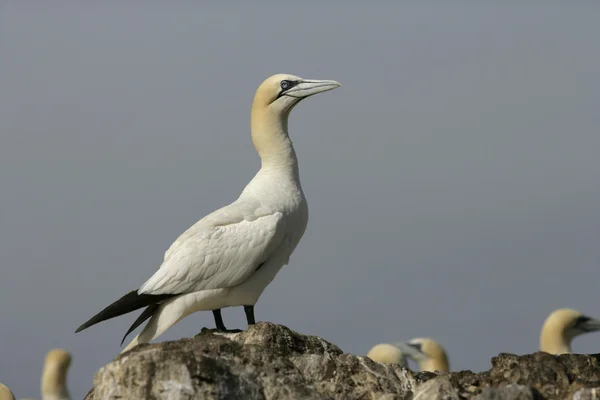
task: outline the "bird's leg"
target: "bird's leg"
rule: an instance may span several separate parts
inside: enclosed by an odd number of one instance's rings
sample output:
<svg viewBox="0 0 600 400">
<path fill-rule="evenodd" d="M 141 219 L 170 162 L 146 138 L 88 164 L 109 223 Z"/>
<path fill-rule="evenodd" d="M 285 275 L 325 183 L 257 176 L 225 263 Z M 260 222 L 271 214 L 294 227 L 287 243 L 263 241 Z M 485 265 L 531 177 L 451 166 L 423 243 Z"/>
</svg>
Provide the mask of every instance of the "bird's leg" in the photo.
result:
<svg viewBox="0 0 600 400">
<path fill-rule="evenodd" d="M 242 330 L 238 329 L 227 329 L 224 324 L 221 313 L 221 309 L 216 309 L 212 311 L 214 317 L 216 328 L 215 330 L 219 332 L 235 333 L 242 332 Z M 213 331 L 211 329 L 203 328 L 201 332 L 209 331 Z"/>
<path fill-rule="evenodd" d="M 227 330 L 224 324 L 221 313 L 221 309 L 212 310 L 216 326 L 217 331 L 225 331 Z"/>
<path fill-rule="evenodd" d="M 255 323 L 254 310 L 254 306 L 252 305 L 244 305 L 244 309 L 246 316 L 248 326 L 256 324 Z"/>
</svg>

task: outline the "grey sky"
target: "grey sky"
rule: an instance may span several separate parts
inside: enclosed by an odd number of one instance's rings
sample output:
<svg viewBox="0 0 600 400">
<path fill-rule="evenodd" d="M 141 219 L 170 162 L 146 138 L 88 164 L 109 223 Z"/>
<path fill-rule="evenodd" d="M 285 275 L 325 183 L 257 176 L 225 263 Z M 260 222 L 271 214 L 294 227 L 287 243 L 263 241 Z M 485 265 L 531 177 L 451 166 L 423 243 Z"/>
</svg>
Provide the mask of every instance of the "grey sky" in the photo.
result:
<svg viewBox="0 0 600 400">
<path fill-rule="evenodd" d="M 468 2 L 373 4 L 311 3 L 208 6 L 193 2 L 107 2 L 92 4 L 5 1 L 0 14 L 0 187 L 0 252 L 4 266 L 0 286 L 0 381 L 10 386 L 18 397 L 39 396 L 39 375 L 44 354 L 50 347 L 65 347 L 75 356 L 68 382 L 76 399 L 90 389 L 95 371 L 119 353 L 119 341 L 136 314 L 106 322 L 75 336 L 74 329 L 105 306 L 144 282 L 159 266 L 165 250 L 180 233 L 205 214 L 235 199 L 260 164 L 249 137 L 249 108 L 256 85 L 271 74 L 285 72 L 308 78 L 339 80 L 343 88 L 304 101 L 291 115 L 290 132 L 300 158 L 301 176 L 311 211 L 308 229 L 293 258 L 264 293 L 256 308 L 257 319 L 281 323 L 303 333 L 320 335 L 354 354 L 364 354 L 376 343 L 430 335 L 447 348 L 453 369 L 487 370 L 490 357 L 500 352 L 535 352 L 541 323 L 552 309 L 566 305 L 600 317 L 598 282 L 600 275 L 600 132 L 600 47 L 599 2 Z M 210 313 L 197 313 L 168 331 L 160 340 L 190 336 L 213 323 Z M 599 352 L 600 333 L 575 340 L 577 352 Z M 223 316 L 228 327 L 245 328 L 242 309 L 226 309 Z"/>
</svg>

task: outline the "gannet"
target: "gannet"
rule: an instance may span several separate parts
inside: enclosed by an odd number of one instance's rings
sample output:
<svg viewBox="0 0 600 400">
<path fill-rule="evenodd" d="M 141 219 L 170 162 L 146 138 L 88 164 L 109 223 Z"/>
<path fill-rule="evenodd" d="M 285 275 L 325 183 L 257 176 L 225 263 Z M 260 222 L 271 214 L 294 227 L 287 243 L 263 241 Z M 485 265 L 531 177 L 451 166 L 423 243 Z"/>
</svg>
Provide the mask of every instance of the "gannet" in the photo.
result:
<svg viewBox="0 0 600 400">
<path fill-rule="evenodd" d="M 408 361 L 406 356 L 397 346 L 390 344 L 386 343 L 382 343 L 376 345 L 371 348 L 367 354 L 367 358 L 368 357 L 375 361 L 388 364 L 398 364 L 404 368 L 408 368 Z"/>
<path fill-rule="evenodd" d="M 540 351 L 557 355 L 562 354 L 571 353 L 571 342 L 575 337 L 588 332 L 600 331 L 600 320 L 586 316 L 574 309 L 562 308 L 554 311 L 548 316 L 543 325 L 540 335 Z"/>
<path fill-rule="evenodd" d="M 404 354 L 414 360 L 418 365 L 420 371 L 439 372 L 449 372 L 449 363 L 447 355 L 443 347 L 435 340 L 428 338 L 415 338 L 405 342 L 395 344 Z"/>
<path fill-rule="evenodd" d="M 69 400 L 69 396 L 66 381 L 67 372 L 71 364 L 71 355 L 66 351 L 62 349 L 52 349 L 47 353 L 44 364 L 41 380 L 41 390 L 42 400 Z"/>
<path fill-rule="evenodd" d="M 1 383 L 0 384 L 0 400 L 15 400 L 15 397 L 13 393 L 10 389 L 10 388 L 5 385 Z"/>
<path fill-rule="evenodd" d="M 261 168 L 234 202 L 204 217 L 181 235 L 165 253 L 164 260 L 158 271 L 136 290 L 132 291 L 107 307 L 76 330 L 78 332 L 102 321 L 147 307 L 134 323 L 126 335 L 150 317 L 150 320 L 140 333 L 124 348 L 123 353 L 140 343 L 146 343 L 156 338 L 183 318 L 197 311 L 213 310 L 217 324 L 221 307 L 244 306 L 248 326 L 255 323 L 254 306 L 265 288 L 288 260 L 305 232 L 308 219 L 307 203 L 300 182 L 297 156 L 288 133 L 288 117 L 292 109 L 304 98 L 340 87 L 339 82 L 328 80 L 309 80 L 286 74 L 277 74 L 266 79 L 256 90 L 251 111 L 251 138 L 261 160 Z"/>
</svg>

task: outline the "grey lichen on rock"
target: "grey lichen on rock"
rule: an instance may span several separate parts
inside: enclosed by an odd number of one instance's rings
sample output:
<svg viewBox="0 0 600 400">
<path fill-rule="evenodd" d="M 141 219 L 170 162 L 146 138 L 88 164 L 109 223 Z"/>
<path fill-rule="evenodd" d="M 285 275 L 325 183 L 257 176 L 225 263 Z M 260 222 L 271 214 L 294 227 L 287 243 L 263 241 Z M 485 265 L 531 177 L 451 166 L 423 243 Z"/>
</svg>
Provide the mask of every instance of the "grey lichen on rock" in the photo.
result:
<svg viewBox="0 0 600 400">
<path fill-rule="evenodd" d="M 453 386 L 448 376 L 444 375 L 441 375 L 426 381 L 422 384 L 418 386 L 414 392 L 413 400 L 428 400 L 433 399 L 456 400 L 461 400 L 458 390 Z"/>
<path fill-rule="evenodd" d="M 600 388 L 587 388 L 585 389 L 581 389 L 574 394 L 573 399 L 574 400 L 599 400 L 600 398 Z"/>
<path fill-rule="evenodd" d="M 94 400 L 123 399 L 262 399 L 268 400 L 297 399 L 374 400 L 475 399 L 479 400 L 496 399 L 588 399 L 596 393 L 588 389 L 600 386 L 600 368 L 597 356 L 573 355 L 554 356 L 543 353 L 520 356 L 502 354 L 492 359 L 492 369 L 481 373 L 466 371 L 443 374 L 413 372 L 397 365 L 377 363 L 368 358 L 344 353 L 340 348 L 318 337 L 299 334 L 283 326 L 269 323 L 258 323 L 242 333 L 221 333 L 205 330 L 194 338 L 156 344 L 145 344 L 117 357 L 114 361 L 99 370 L 95 377 L 93 390 L 85 398 Z"/>
<path fill-rule="evenodd" d="M 514 384 L 508 384 L 510 385 L 499 387 L 490 387 L 486 388 L 478 395 L 472 398 L 472 400 L 534 400 L 543 399 L 543 398 L 538 391 L 531 387 Z"/>
<path fill-rule="evenodd" d="M 85 399 L 301 399 L 377 399 L 388 393 L 388 399 L 410 399 L 414 382 L 411 372 L 398 367 L 377 363 L 367 358 L 345 354 L 336 346 L 318 337 L 298 334 L 283 326 L 267 323 L 257 323 L 245 332 L 235 333 L 217 333 L 206 330 L 194 338 L 156 344 L 142 345 L 118 357 L 99 371 L 94 379 L 94 390 Z"/>
</svg>

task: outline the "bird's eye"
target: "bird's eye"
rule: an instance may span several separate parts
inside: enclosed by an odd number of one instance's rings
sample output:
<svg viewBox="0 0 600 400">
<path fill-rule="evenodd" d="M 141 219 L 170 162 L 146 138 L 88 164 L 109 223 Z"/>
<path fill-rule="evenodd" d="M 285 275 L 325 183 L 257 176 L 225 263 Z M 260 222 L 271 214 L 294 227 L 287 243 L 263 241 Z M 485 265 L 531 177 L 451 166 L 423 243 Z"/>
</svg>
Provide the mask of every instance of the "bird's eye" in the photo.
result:
<svg viewBox="0 0 600 400">
<path fill-rule="evenodd" d="M 290 81 L 285 80 L 281 81 L 280 85 L 283 90 L 288 89 L 286 88 L 290 87 L 291 83 L 289 82 Z"/>
<path fill-rule="evenodd" d="M 409 343 L 410 346 L 418 350 L 418 351 L 422 351 L 422 344 L 420 343 Z"/>
</svg>

